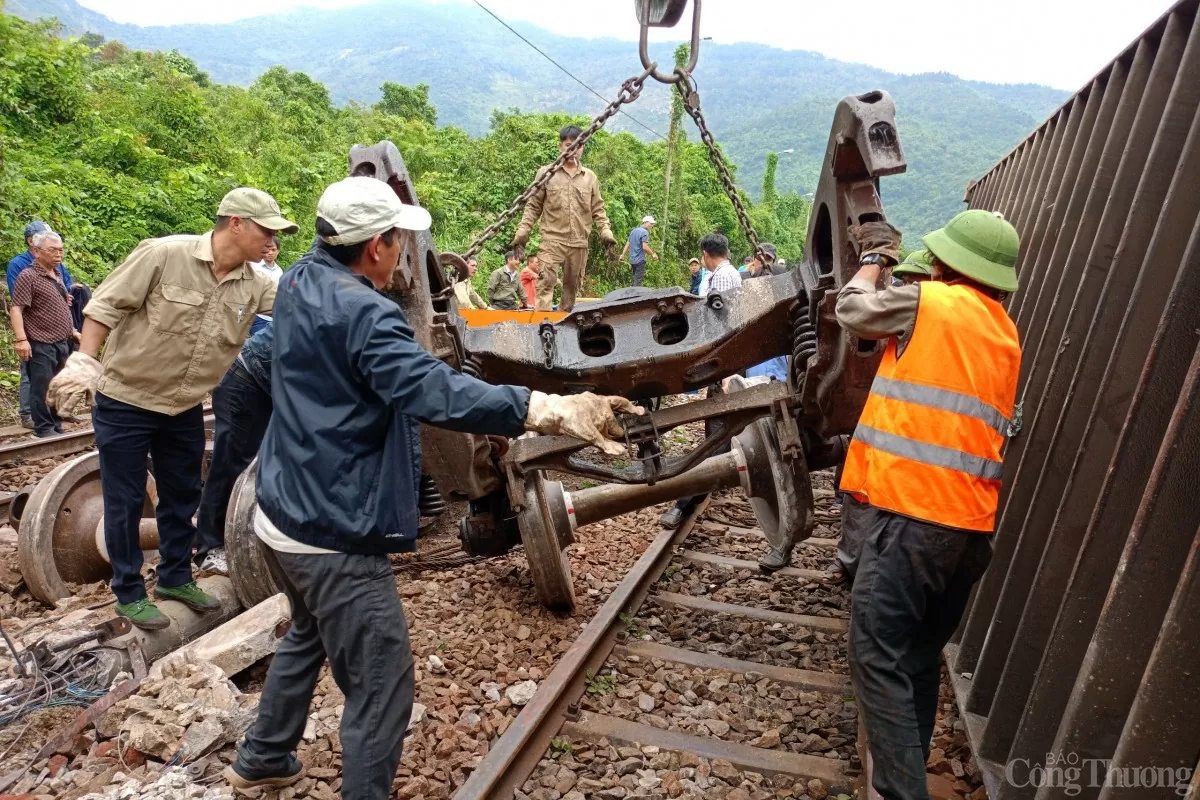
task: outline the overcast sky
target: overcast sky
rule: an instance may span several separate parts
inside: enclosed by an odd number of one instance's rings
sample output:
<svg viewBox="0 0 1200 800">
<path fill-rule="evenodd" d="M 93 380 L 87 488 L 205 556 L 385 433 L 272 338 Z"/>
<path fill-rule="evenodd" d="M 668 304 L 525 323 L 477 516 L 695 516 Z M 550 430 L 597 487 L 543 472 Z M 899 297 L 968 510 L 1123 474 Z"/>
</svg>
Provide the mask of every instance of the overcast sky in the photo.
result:
<svg viewBox="0 0 1200 800">
<path fill-rule="evenodd" d="M 892 72 L 909 73 L 945 71 L 965 78 L 1004 83 L 1034 82 L 1071 90 L 1077 89 L 1174 3 L 1170 0 L 915 0 L 707 0 L 702 14 L 702 33 L 719 43 L 757 42 L 788 49 L 812 50 L 840 60 L 871 64 Z M 564 35 L 636 40 L 638 31 L 630 0 L 481 0 L 486 6 L 509 21 L 527 21 Z M 79 0 L 81 4 L 121 21 L 145 25 L 227 21 L 306 6 L 333 8 L 362 4 L 368 0 Z M 678 28 L 655 37 L 677 39 L 685 36 L 690 15 Z M 473 0 L 426 0 L 434 2 L 473 4 Z"/>
</svg>

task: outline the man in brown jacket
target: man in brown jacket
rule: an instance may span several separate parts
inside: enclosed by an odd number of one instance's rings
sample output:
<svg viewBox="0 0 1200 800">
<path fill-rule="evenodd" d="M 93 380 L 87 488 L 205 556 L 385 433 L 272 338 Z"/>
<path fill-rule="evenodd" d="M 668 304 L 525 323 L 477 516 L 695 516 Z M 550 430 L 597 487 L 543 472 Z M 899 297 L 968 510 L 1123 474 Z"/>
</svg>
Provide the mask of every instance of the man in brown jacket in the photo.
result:
<svg viewBox="0 0 1200 800">
<path fill-rule="evenodd" d="M 589 237 L 593 222 L 599 226 L 601 239 L 607 247 L 616 246 L 616 240 L 607 217 L 597 177 L 594 172 L 580 164 L 578 152 L 554 175 L 543 189 L 533 195 L 527 203 L 512 244 L 514 248 L 526 245 L 535 222 L 541 221 L 542 242 L 539 251 L 540 271 L 537 294 L 537 310 L 551 310 L 554 291 L 561 267 L 563 286 L 560 310 L 571 311 L 586 268 Z M 583 132 L 574 125 L 562 128 L 559 135 L 560 152 L 566 152 Z M 538 172 L 539 178 L 549 167 L 541 167 Z"/>
</svg>

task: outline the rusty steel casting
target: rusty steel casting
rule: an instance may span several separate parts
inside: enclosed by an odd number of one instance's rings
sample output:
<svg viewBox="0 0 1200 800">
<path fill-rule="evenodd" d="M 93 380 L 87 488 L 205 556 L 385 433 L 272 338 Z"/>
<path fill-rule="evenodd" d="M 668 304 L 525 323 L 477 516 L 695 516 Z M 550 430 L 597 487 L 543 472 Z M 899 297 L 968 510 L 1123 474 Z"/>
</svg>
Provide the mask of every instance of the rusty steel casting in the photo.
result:
<svg viewBox="0 0 1200 800">
<path fill-rule="evenodd" d="M 789 554 L 796 542 L 806 539 L 813 530 L 813 495 L 809 473 L 802 454 L 790 458 L 784 455 L 779 429 L 788 429 L 784 422 L 771 416 L 771 400 L 786 393 L 786 386 L 776 382 L 747 388 L 740 377 L 731 379 L 729 394 L 648 414 L 651 427 L 661 418 L 663 431 L 692 418 L 696 408 L 712 408 L 715 401 L 737 410 L 739 399 L 745 398 L 739 410 L 717 416 L 723 422 L 721 433 L 709 437 L 708 442 L 731 444 L 731 452 L 710 457 L 693 466 L 665 474 L 657 481 L 628 480 L 568 492 L 561 482 L 546 480 L 544 467 L 582 444 L 568 437 L 538 437 L 516 441 L 503 461 L 521 539 L 540 600 L 551 609 L 574 610 L 575 598 L 565 548 L 574 542 L 575 528 L 648 506 L 738 486 L 747 495 L 769 546 Z M 566 471 L 580 473 L 579 462 L 567 462 Z"/>
<path fill-rule="evenodd" d="M 1006 776 L 1006 764 L 1045 765 L 1046 753 L 1061 753 L 1122 769 L 1155 769 L 1188 778 L 1141 792 L 1182 795 L 1196 766 L 1200 699 L 1192 672 L 1196 637 L 1181 615 L 1195 606 L 1195 544 L 1200 522 L 1200 505 L 1195 502 L 1197 377 L 1196 331 L 1200 329 L 1200 152 L 1200 21 L 1195 0 L 1178 3 L 991 170 L 966 189 L 969 206 L 1001 212 L 1018 228 L 1022 242 L 1018 266 L 1022 288 L 1008 303 L 1024 344 L 1020 389 L 1025 429 L 1008 444 L 993 559 L 947 657 L 970 736 L 992 800 L 1115 797 L 1130 795 L 1129 784 L 1033 785 L 1021 774 Z"/>
<path fill-rule="evenodd" d="M 98 453 L 88 453 L 58 466 L 39 482 L 26 500 L 18 532 L 18 553 L 21 572 L 31 595 L 50 606 L 73 593 L 67 583 L 88 583 L 106 579 L 112 575 L 103 537 L 103 512 Z M 157 550 L 158 540 L 154 512 L 156 493 L 152 476 L 147 477 L 147 497 L 143 511 L 140 542 L 143 550 Z"/>
<path fill-rule="evenodd" d="M 812 528 L 812 497 L 807 470 L 835 465 L 859 416 L 883 348 L 878 342 L 861 342 L 839 328 L 833 313 L 836 293 L 858 270 L 858 252 L 848 229 L 853 225 L 886 219 L 878 192 L 878 179 L 905 170 L 891 98 L 884 92 L 873 92 L 839 102 L 819 183 L 804 261 L 793 271 L 745 282 L 739 289 L 697 297 L 681 289 L 625 289 L 577 307 L 561 321 L 536 324 L 502 323 L 470 329 L 462 322 L 444 268 L 449 264 L 461 275 L 466 263 L 453 255 L 439 256 L 428 234 L 411 237 L 388 292 L 406 312 L 421 345 L 452 366 L 478 378 L 562 394 L 589 391 L 646 400 L 707 387 L 776 355 L 793 357 L 789 381 L 697 401 L 649 415 L 624 419 L 627 446 L 639 452 L 635 466 L 620 468 L 594 463 L 577 454 L 586 444 L 566 437 L 539 437 L 516 440 L 505 456 L 491 439 L 422 426 L 423 466 L 444 498 L 471 500 L 471 511 L 459 527 L 466 552 L 479 556 L 499 555 L 523 542 L 540 598 L 548 605 L 570 609 L 575 603 L 564 548 L 570 542 L 571 521 L 558 511 L 562 496 L 541 473 L 551 469 L 610 483 L 639 485 L 637 492 L 617 492 L 625 506 L 639 495 L 649 506 L 665 491 L 658 484 L 698 486 L 686 476 L 742 430 L 752 430 L 747 448 L 764 464 L 758 481 L 771 484 L 771 492 L 752 493 L 753 503 L 771 543 L 787 549 Z M 390 142 L 353 149 L 350 173 L 385 179 L 405 203 L 418 201 L 401 157 Z M 247 603 L 270 583 L 252 536 L 230 551 L 231 563 L 245 563 L 237 584 Z M 662 433 L 679 424 L 706 420 L 711 431 L 700 445 L 684 456 L 663 457 L 658 450 Z M 723 167 L 684 68 L 674 76 L 718 164 Z M 638 5 L 641 18 L 655 25 L 681 13 L 685 3 Z M 727 173 L 726 190 L 736 209 L 742 203 Z M 752 243 L 757 239 L 745 213 L 739 215 Z"/>
</svg>

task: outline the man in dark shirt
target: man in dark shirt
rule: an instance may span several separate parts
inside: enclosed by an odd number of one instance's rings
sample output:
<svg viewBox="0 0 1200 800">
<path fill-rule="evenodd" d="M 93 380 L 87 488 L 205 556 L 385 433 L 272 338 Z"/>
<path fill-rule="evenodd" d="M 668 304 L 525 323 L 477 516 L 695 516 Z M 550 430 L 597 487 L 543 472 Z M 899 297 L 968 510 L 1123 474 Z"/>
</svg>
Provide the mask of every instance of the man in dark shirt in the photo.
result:
<svg viewBox="0 0 1200 800">
<path fill-rule="evenodd" d="M 526 307 L 525 297 L 522 290 L 518 273 L 519 261 L 514 251 L 505 252 L 505 265 L 494 271 L 489 280 L 489 306 L 495 309 L 514 310 Z"/>
<path fill-rule="evenodd" d="M 227 508 L 234 484 L 258 453 L 272 413 L 271 384 L 271 368 L 274 333 L 270 319 L 247 340 L 238 356 L 212 394 L 212 405 L 215 418 L 212 462 L 202 491 L 197 521 L 195 562 L 201 570 L 227 575 L 224 535 Z"/>
<path fill-rule="evenodd" d="M 52 378 L 58 372 L 70 353 L 72 340 L 79 336 L 73 328 L 68 293 L 57 270 L 64 253 L 61 237 L 52 231 L 42 231 L 32 236 L 32 251 L 35 257 L 32 267 L 21 271 L 14 282 L 11 324 L 16 336 L 16 350 L 20 359 L 27 364 L 30 387 L 30 407 L 35 435 L 43 438 L 63 433 L 60 418 L 47 404 L 47 389 Z"/>
<path fill-rule="evenodd" d="M 453 430 L 514 436 L 526 431 L 577 436 L 614 455 L 625 452 L 613 439 L 623 432 L 614 412 L 640 413 L 628 399 L 584 394 L 561 397 L 514 386 L 490 385 L 456 371 L 420 347 L 399 306 L 377 291 L 390 282 L 405 242 L 400 230 L 427 230 L 431 219 L 424 209 L 402 204 L 390 187 L 370 177 L 350 177 L 327 188 L 317 206 L 318 245 L 285 273 L 274 308 L 274 349 L 271 378 L 274 408 L 259 455 L 254 528 L 273 576 L 290 600 L 292 623 L 271 664 L 254 724 L 224 776 L 237 789 L 288 786 L 301 778 L 305 769 L 292 753 L 303 735 L 317 678 L 325 659 L 346 699 L 341 720 L 342 796 L 359 800 L 385 800 L 390 794 L 413 704 L 413 662 L 404 615 L 387 553 L 414 551 L 417 531 L 417 486 L 420 474 L 417 421 Z"/>
<path fill-rule="evenodd" d="M 52 231 L 51 227 L 43 221 L 35 220 L 27 225 L 24 230 L 24 236 L 28 249 L 11 259 L 8 263 L 6 273 L 6 283 L 10 299 L 12 299 L 16 280 L 20 273 L 30 267 L 35 259 L 33 251 L 33 237 L 39 233 Z M 20 372 L 19 397 L 19 415 L 22 426 L 30 429 L 34 428 L 31 415 L 28 367 L 28 362 L 22 360 Z M 73 280 L 62 263 L 57 265 L 57 271 L 68 291 L 73 291 Z M 76 326 L 76 330 L 80 330 L 80 326 Z"/>
</svg>

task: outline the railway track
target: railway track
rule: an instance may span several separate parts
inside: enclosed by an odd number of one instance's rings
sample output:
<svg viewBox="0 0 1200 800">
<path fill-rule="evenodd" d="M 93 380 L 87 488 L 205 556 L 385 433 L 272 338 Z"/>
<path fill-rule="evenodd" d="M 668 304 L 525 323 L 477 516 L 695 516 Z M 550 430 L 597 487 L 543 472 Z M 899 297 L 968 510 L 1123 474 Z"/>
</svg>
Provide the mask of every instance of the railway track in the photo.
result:
<svg viewBox="0 0 1200 800">
<path fill-rule="evenodd" d="M 49 459 L 63 459 L 86 451 L 95 446 L 95 434 L 91 427 L 50 438 L 42 439 L 33 438 L 0 445 L 0 469 L 28 462 Z M 1 491 L 0 496 L 0 523 L 9 519 L 12 502 L 22 491 Z M 205 406 L 204 424 L 211 438 L 211 431 L 215 423 L 215 418 L 210 406 Z"/>
<path fill-rule="evenodd" d="M 798 545 L 790 567 L 767 577 L 753 561 L 766 545 L 744 498 L 731 492 L 707 502 L 675 531 L 661 531 L 457 794 L 455 798 L 562 797 L 574 793 L 611 800 L 635 796 L 762 798 L 807 795 L 813 799 L 853 792 L 861 771 L 857 711 L 850 693 L 846 650 L 849 592 L 820 582 L 836 540 L 814 537 Z M 832 492 L 825 489 L 818 501 L 817 520 L 834 522 L 828 511 Z"/>
</svg>

